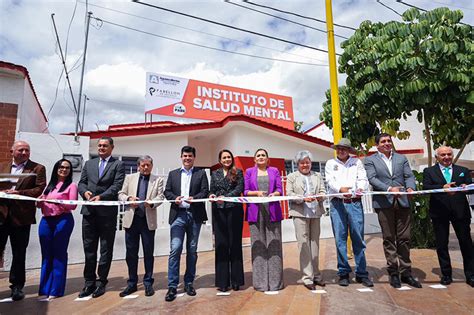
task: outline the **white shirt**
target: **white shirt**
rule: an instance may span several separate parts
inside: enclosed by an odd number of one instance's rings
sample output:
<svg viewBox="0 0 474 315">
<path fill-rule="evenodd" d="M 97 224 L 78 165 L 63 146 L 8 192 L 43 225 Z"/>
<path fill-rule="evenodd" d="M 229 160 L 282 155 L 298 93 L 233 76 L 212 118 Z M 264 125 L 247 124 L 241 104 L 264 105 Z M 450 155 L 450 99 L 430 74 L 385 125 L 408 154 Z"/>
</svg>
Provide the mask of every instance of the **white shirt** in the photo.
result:
<svg viewBox="0 0 474 315">
<path fill-rule="evenodd" d="M 341 187 L 350 187 L 351 192 L 355 192 L 358 188 L 365 192 L 368 188 L 368 181 L 366 172 L 362 162 L 357 158 L 353 157 L 349 157 L 347 161 L 344 163 L 337 158 L 329 160 L 326 164 L 325 169 L 325 174 L 329 189 L 328 194 L 340 193 Z"/>
<path fill-rule="evenodd" d="M 181 169 L 181 191 L 180 195 L 185 197 L 189 197 L 190 188 L 190 184 L 192 176 L 193 170 L 193 166 L 191 169 L 187 170 L 183 167 Z M 180 208 L 189 208 L 190 204 L 184 201 L 180 204 Z"/>
<path fill-rule="evenodd" d="M 17 165 L 16 165 L 14 161 L 12 162 L 11 173 L 15 175 L 22 174 L 23 171 L 25 166 L 28 161 L 27 159 L 26 161 Z M 16 188 L 16 185 L 14 185 L 10 188 L 13 190 L 17 189 Z M 17 179 L 12 180 L 10 181 L 15 181 L 15 183 L 19 180 Z"/>
<path fill-rule="evenodd" d="M 22 173 L 25 166 L 28 161 L 28 160 L 24 162 L 17 165 L 13 162 L 12 161 L 11 174 L 17 175 Z"/>
<path fill-rule="evenodd" d="M 380 152 L 378 152 L 379 155 L 382 159 L 386 165 L 389 171 L 389 174 L 392 175 L 392 151 L 387 159 L 386 155 Z"/>
<path fill-rule="evenodd" d="M 312 201 L 314 202 L 304 202 L 303 206 L 304 210 L 304 214 L 306 218 L 316 218 L 316 215 L 317 201 Z M 305 195 L 312 195 L 314 191 L 314 188 L 311 179 L 311 173 L 308 175 L 302 175 L 305 180 L 304 196 Z"/>
<path fill-rule="evenodd" d="M 99 169 L 102 162 L 103 160 L 105 164 L 104 164 L 103 168 L 105 169 L 105 167 L 106 167 L 109 160 L 110 160 L 111 156 L 106 157 L 108 158 L 102 159 L 99 155 Z"/>
</svg>

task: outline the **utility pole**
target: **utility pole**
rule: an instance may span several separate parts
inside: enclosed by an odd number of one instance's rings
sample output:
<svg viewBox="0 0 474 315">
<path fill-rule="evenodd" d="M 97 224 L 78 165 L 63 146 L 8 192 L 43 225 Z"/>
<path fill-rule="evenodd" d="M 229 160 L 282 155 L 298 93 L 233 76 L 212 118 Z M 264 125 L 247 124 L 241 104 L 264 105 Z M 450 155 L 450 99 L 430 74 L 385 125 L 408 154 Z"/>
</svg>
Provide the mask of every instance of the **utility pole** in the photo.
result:
<svg viewBox="0 0 474 315">
<path fill-rule="evenodd" d="M 326 22 L 327 26 L 328 48 L 328 53 L 330 76 L 330 87 L 332 111 L 333 132 L 334 142 L 335 145 L 342 137 L 342 133 L 341 118 L 339 98 L 337 74 L 337 69 L 335 48 L 334 33 L 333 17 L 332 10 L 332 4 L 331 0 L 326 0 Z M 349 259 L 353 258 L 352 246 L 352 242 L 349 234 L 348 236 L 347 243 L 347 254 Z"/>
<path fill-rule="evenodd" d="M 84 93 L 84 103 L 82 116 L 81 131 L 82 132 L 84 128 L 85 115 L 86 111 L 86 104 L 88 99 L 89 101 L 89 98 Z"/>
<path fill-rule="evenodd" d="M 75 133 L 75 140 L 78 141 L 78 134 L 80 118 L 81 101 L 82 95 L 83 85 L 85 66 L 87 49 L 90 20 L 92 13 L 93 12 L 89 12 L 87 13 L 86 26 L 85 39 L 83 55 L 82 68 L 81 75 L 79 92 L 78 105 L 78 109 L 76 118 Z"/>
</svg>

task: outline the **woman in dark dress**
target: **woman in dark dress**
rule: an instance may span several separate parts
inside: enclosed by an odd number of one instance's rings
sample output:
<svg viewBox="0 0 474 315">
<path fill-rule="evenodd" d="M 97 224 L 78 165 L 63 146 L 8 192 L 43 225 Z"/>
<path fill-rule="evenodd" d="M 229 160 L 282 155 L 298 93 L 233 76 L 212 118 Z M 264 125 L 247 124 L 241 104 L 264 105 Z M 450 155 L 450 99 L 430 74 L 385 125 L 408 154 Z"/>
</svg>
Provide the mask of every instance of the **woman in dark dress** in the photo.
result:
<svg viewBox="0 0 474 315">
<path fill-rule="evenodd" d="M 244 283 L 244 277 L 242 251 L 243 206 L 239 203 L 226 202 L 220 201 L 213 201 L 213 225 L 215 236 L 215 284 L 219 291 L 226 292 L 230 285 L 236 292 Z M 210 198 L 241 196 L 244 188 L 244 181 L 242 171 L 234 166 L 234 158 L 232 153 L 225 149 L 219 152 L 219 162 L 222 167 L 212 173 L 210 189 Z"/>
</svg>

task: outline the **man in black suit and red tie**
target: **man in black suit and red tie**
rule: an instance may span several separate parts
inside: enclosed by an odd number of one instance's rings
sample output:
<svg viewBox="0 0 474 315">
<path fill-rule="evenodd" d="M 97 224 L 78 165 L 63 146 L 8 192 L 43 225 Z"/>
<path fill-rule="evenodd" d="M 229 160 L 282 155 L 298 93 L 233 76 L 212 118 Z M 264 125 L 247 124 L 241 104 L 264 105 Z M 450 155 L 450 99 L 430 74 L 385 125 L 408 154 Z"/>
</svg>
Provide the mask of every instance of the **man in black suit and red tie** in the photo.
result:
<svg viewBox="0 0 474 315">
<path fill-rule="evenodd" d="M 466 192 L 449 192 L 447 193 L 436 193 L 430 195 L 429 213 L 433 224 L 436 241 L 437 253 L 442 275 L 440 283 L 444 285 L 448 285 L 452 283 L 452 268 L 448 249 L 449 235 L 449 224 L 451 223 L 458 239 L 463 259 L 464 271 L 466 278 L 466 283 L 474 288 L 474 252 L 470 229 L 471 215 L 469 204 L 466 197 Z M 423 177 L 423 186 L 425 190 L 455 187 L 463 187 L 472 183 L 472 179 L 467 168 L 453 164 L 453 151 L 451 147 L 441 146 L 436 151 L 437 164 L 424 170 Z"/>
</svg>

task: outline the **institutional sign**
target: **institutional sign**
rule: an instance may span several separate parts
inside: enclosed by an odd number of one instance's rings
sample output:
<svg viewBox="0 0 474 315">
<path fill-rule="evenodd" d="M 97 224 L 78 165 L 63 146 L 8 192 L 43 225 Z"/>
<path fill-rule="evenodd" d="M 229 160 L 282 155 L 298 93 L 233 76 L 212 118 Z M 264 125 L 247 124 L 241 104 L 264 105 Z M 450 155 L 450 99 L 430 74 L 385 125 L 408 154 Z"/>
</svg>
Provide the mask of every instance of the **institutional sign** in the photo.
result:
<svg viewBox="0 0 474 315">
<path fill-rule="evenodd" d="M 219 121 L 230 115 L 245 115 L 290 129 L 294 129 L 294 121 L 291 97 L 222 85 L 153 73 L 147 73 L 145 112 L 151 114 L 208 120 Z"/>
</svg>

